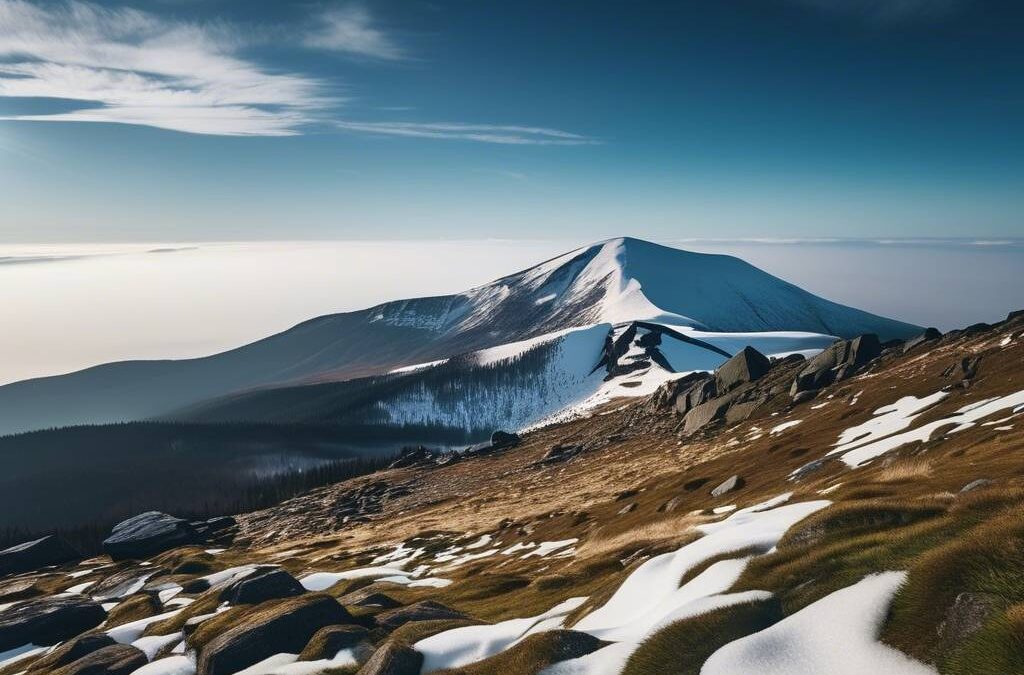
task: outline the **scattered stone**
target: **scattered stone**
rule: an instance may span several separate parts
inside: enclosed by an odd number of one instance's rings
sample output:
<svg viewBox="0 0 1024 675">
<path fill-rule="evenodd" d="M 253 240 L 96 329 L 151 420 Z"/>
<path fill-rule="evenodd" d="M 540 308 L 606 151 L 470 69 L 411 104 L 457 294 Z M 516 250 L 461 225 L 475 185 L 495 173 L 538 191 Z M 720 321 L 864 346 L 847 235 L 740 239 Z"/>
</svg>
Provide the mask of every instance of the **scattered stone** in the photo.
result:
<svg viewBox="0 0 1024 675">
<path fill-rule="evenodd" d="M 68 595 L 39 598 L 20 602 L 0 612 L 0 653 L 26 644 L 52 645 L 75 636 L 100 624 L 106 619 L 107 613 L 96 601 L 80 595 Z"/>
<path fill-rule="evenodd" d="M 807 463 L 795 470 L 790 476 L 790 480 L 797 481 L 801 480 L 823 468 L 827 460 L 825 459 L 818 459 Z"/>
<path fill-rule="evenodd" d="M 321 594 L 305 594 L 294 598 L 269 603 L 253 608 L 241 623 L 219 635 L 201 647 L 197 661 L 197 675 L 231 675 L 277 653 L 300 653 L 316 632 L 325 627 L 336 624 L 352 624 L 353 618 L 332 596 Z"/>
<path fill-rule="evenodd" d="M 273 567 L 258 568 L 257 570 L 232 582 L 221 591 L 219 599 L 235 605 L 242 604 L 257 604 L 268 600 L 291 597 L 303 594 L 305 590 L 295 578 L 282 568 Z"/>
<path fill-rule="evenodd" d="M 745 486 L 746 482 L 743 478 L 737 475 L 733 475 L 726 480 L 711 491 L 711 496 L 715 497 L 719 497 L 730 492 L 740 489 Z"/>
<path fill-rule="evenodd" d="M 129 675 L 148 663 L 148 659 L 143 651 L 130 645 L 120 644 L 114 644 L 97 650 L 54 671 L 52 675 Z"/>
<path fill-rule="evenodd" d="M 636 502 L 631 502 L 618 511 L 618 515 L 624 515 L 633 511 L 637 509 L 638 505 Z"/>
<path fill-rule="evenodd" d="M 8 575 L 37 570 L 44 567 L 68 562 L 81 559 L 82 555 L 62 538 L 55 535 L 50 535 L 31 541 L 22 543 L 0 551 L 0 577 Z"/>
<path fill-rule="evenodd" d="M 344 649 L 356 649 L 361 646 L 367 647 L 369 631 L 364 627 L 352 625 L 341 625 L 339 626 L 330 626 L 320 629 L 308 642 L 299 657 L 299 661 L 309 661 L 332 658 Z M 372 646 L 368 646 L 368 651 L 362 659 L 356 658 L 361 662 L 366 661 L 372 654 L 373 650 Z"/>
<path fill-rule="evenodd" d="M 408 606 L 386 611 L 376 616 L 376 621 L 379 626 L 389 631 L 393 631 L 406 623 L 414 621 L 462 619 L 471 619 L 468 615 L 457 611 L 435 601 L 425 600 Z"/>
<path fill-rule="evenodd" d="M 805 390 L 797 393 L 792 400 L 793 405 L 799 405 L 814 400 L 817 396 L 820 390 Z"/>
<path fill-rule="evenodd" d="M 49 673 L 60 667 L 71 663 L 103 648 L 117 644 L 114 640 L 105 633 L 86 633 L 85 634 L 63 643 L 32 663 L 28 669 L 28 673 Z"/>
<path fill-rule="evenodd" d="M 658 512 L 671 512 L 675 510 L 682 498 L 677 496 L 670 499 L 657 508 Z"/>
<path fill-rule="evenodd" d="M 357 675 L 419 675 L 423 662 L 423 655 L 409 647 L 392 641 L 388 641 L 374 652 L 372 656 L 357 673 Z"/>
<path fill-rule="evenodd" d="M 130 559 L 144 559 L 167 550 L 199 541 L 199 536 L 187 521 L 156 511 L 150 511 L 121 522 L 113 528 L 111 534 L 103 543 L 103 550 L 115 561 Z"/>
<path fill-rule="evenodd" d="M 992 484 L 993 481 L 986 479 L 977 479 L 967 484 L 961 488 L 960 493 L 966 493 L 986 486 Z"/>
<path fill-rule="evenodd" d="M 717 391 L 720 395 L 727 393 L 740 385 L 756 381 L 765 375 L 771 367 L 771 362 L 767 357 L 751 346 L 747 346 L 720 366 L 715 373 L 715 379 Z"/>
<path fill-rule="evenodd" d="M 957 595 L 952 605 L 947 609 L 945 617 L 938 627 L 938 634 L 943 642 L 949 644 L 959 644 L 982 628 L 991 616 L 1005 606 L 1005 600 L 996 595 L 987 593 L 963 592 Z"/>
</svg>

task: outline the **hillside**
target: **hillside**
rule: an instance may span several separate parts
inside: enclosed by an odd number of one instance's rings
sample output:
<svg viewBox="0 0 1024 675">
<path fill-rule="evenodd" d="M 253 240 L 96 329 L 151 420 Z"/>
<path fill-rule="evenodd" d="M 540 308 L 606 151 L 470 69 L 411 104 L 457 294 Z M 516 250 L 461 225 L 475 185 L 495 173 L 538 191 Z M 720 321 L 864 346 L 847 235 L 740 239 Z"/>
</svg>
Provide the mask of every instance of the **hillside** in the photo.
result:
<svg viewBox="0 0 1024 675">
<path fill-rule="evenodd" d="M 196 542 L 134 560 L 95 559 L 0 579 L 0 602 L 22 602 L 0 611 L 0 651 L 8 650 L 0 675 L 104 657 L 139 658 L 138 675 L 252 673 L 528 674 L 781 673 L 796 675 L 887 673 L 990 675 L 1024 672 L 1019 636 L 1024 518 L 1021 511 L 1024 396 L 1024 313 L 1003 323 L 882 345 L 865 338 L 838 343 L 810 361 L 797 355 L 769 361 L 746 349 L 710 376 L 698 374 L 665 382 L 650 395 L 609 401 L 585 415 L 530 431 L 517 443 L 457 456 L 412 454 L 392 469 L 322 488 L 270 508 L 239 517 L 232 545 Z M 32 603 L 106 602 L 106 623 L 93 631 L 118 644 L 69 662 L 68 649 L 2 641 Z M 83 653 L 90 649 L 70 632 L 58 638 Z M 78 630 L 90 631 L 99 614 Z"/>
<path fill-rule="evenodd" d="M 846 337 L 864 333 L 878 333 L 883 339 L 908 337 L 920 332 L 920 328 L 829 302 L 731 257 L 692 253 L 633 239 L 614 239 L 577 250 L 513 275 L 455 295 L 390 302 L 361 311 L 318 317 L 272 337 L 226 352 L 199 359 L 110 363 L 70 374 L 18 382 L 0 387 L 0 434 L 69 425 L 105 423 L 162 417 L 210 400 L 258 389 L 383 375 L 398 368 L 426 363 L 586 326 L 643 320 L 709 333 L 790 331 Z"/>
</svg>

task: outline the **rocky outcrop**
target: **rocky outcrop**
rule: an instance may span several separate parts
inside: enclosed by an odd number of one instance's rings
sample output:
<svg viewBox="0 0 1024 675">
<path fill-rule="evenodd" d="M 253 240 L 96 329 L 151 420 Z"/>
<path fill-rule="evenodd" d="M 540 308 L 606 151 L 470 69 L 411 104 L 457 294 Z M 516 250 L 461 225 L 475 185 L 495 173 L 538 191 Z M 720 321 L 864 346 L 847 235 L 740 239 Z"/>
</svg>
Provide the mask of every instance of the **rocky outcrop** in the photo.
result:
<svg viewBox="0 0 1024 675">
<path fill-rule="evenodd" d="M 469 616 L 436 602 L 428 600 L 381 613 L 376 617 L 377 625 L 391 632 L 404 624 L 412 621 L 469 619 Z"/>
<path fill-rule="evenodd" d="M 103 550 L 115 561 L 130 559 L 144 559 L 173 548 L 200 541 L 200 537 L 188 521 L 155 511 L 150 511 L 121 522 L 114 527 L 110 535 L 103 543 Z"/>
<path fill-rule="evenodd" d="M 347 611 L 331 596 L 323 594 L 306 594 L 295 598 L 260 605 L 252 609 L 239 624 L 228 630 L 201 647 L 197 661 L 197 675 L 231 675 L 277 653 L 300 653 L 315 634 L 324 627 L 337 624 L 350 624 L 354 621 Z"/>
<path fill-rule="evenodd" d="M 906 341 L 902 347 L 902 353 L 907 353 L 921 346 L 938 340 L 942 337 L 942 333 L 937 328 L 929 327 L 921 334 Z"/>
<path fill-rule="evenodd" d="M 751 346 L 747 346 L 719 367 L 715 373 L 715 382 L 717 391 L 719 395 L 725 394 L 744 384 L 757 381 L 769 371 L 771 363 L 767 357 Z"/>
<path fill-rule="evenodd" d="M 433 462 L 433 457 L 431 452 L 424 446 L 402 447 L 398 458 L 387 467 L 390 469 L 396 469 L 427 465 Z"/>
<path fill-rule="evenodd" d="M 100 624 L 106 619 L 107 613 L 97 602 L 80 595 L 65 595 L 23 601 L 0 612 L 0 652 L 27 644 L 52 645 L 75 636 Z"/>
<path fill-rule="evenodd" d="M 375 651 L 372 656 L 357 673 L 357 675 L 419 675 L 423 662 L 423 655 L 408 646 L 389 641 Z"/>
<path fill-rule="evenodd" d="M 333 658 L 340 651 L 344 649 L 350 649 L 356 652 L 356 661 L 365 662 L 373 654 L 373 646 L 368 642 L 369 632 L 365 627 L 350 625 L 339 625 L 329 626 L 319 630 L 309 641 L 298 657 L 300 661 L 308 661 Z"/>
<path fill-rule="evenodd" d="M 301 585 L 292 575 L 282 568 L 274 567 L 263 567 L 256 570 L 251 574 L 246 575 L 229 583 L 220 593 L 220 600 L 236 604 L 257 604 L 268 600 L 292 597 L 305 593 L 305 589 Z"/>
<path fill-rule="evenodd" d="M 746 482 L 743 478 L 737 475 L 733 475 L 714 488 L 710 493 L 712 497 L 719 497 L 730 492 L 740 489 L 745 486 Z"/>
<path fill-rule="evenodd" d="M 513 447 L 520 443 L 520 438 L 517 434 L 498 430 L 493 432 L 491 439 L 487 442 L 474 445 L 468 448 L 464 452 L 464 456 L 475 456 L 488 454 Z"/>
<path fill-rule="evenodd" d="M 51 535 L 13 546 L 4 550 L 0 551 L 0 577 L 39 569 L 47 566 L 60 564 L 81 559 L 81 554 L 60 537 L 55 535 Z"/>
<path fill-rule="evenodd" d="M 833 383 L 847 379 L 861 370 L 866 364 L 881 355 L 882 347 L 877 336 L 873 334 L 865 334 L 851 340 L 837 341 L 810 360 L 804 368 L 798 373 L 791 386 L 790 393 L 793 397 L 804 391 L 814 391 Z"/>
<path fill-rule="evenodd" d="M 52 675 L 129 675 L 147 664 L 148 660 L 145 653 L 139 649 L 130 645 L 116 644 L 97 650 L 54 671 Z"/>
<path fill-rule="evenodd" d="M 65 642 L 32 663 L 28 669 L 28 673 L 51 673 L 56 669 L 80 659 L 101 649 L 118 644 L 105 633 L 87 633 L 76 638 Z"/>
</svg>

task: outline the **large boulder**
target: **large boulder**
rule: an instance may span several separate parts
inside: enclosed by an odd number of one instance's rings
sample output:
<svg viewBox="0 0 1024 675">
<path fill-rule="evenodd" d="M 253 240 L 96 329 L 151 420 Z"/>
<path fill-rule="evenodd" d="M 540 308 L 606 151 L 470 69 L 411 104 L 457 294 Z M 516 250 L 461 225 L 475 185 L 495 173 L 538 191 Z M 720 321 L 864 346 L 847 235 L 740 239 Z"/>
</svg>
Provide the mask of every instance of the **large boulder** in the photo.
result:
<svg viewBox="0 0 1024 675">
<path fill-rule="evenodd" d="M 275 567 L 258 568 L 251 574 L 243 576 L 230 583 L 221 591 L 219 599 L 233 604 L 257 604 L 268 600 L 298 596 L 306 592 L 298 581 L 284 569 Z"/>
<path fill-rule="evenodd" d="M 72 662 L 54 671 L 52 675 L 129 675 L 147 664 L 148 660 L 145 653 L 139 649 L 130 645 L 120 644 L 104 647 Z"/>
<path fill-rule="evenodd" d="M 832 344 L 812 359 L 808 363 L 797 375 L 791 387 L 790 393 L 794 396 L 803 391 L 812 391 L 845 379 L 855 374 L 858 370 L 881 354 L 882 347 L 876 334 L 865 334 L 851 340 L 841 340 Z"/>
<path fill-rule="evenodd" d="M 693 408 L 685 415 L 683 432 L 688 435 L 695 433 L 712 422 L 722 419 L 732 402 L 733 397 L 725 396 L 712 399 Z"/>
<path fill-rule="evenodd" d="M 710 373 L 700 372 L 691 374 L 679 380 L 674 396 L 674 405 L 677 412 L 681 414 L 685 414 L 697 406 L 717 396 L 717 391 L 715 378 Z"/>
<path fill-rule="evenodd" d="M 408 646 L 389 641 L 379 648 L 357 673 L 357 675 L 419 675 L 424 659 L 423 655 Z"/>
<path fill-rule="evenodd" d="M 342 650 L 351 649 L 359 662 L 367 661 L 373 651 L 368 642 L 369 631 L 364 627 L 352 625 L 329 626 L 319 630 L 310 640 L 299 655 L 299 661 L 310 661 L 333 658 Z"/>
<path fill-rule="evenodd" d="M 906 353 L 923 344 L 937 340 L 942 337 L 942 333 L 935 328 L 929 327 L 922 333 L 906 341 L 903 345 L 902 352 Z"/>
<path fill-rule="evenodd" d="M 170 549 L 197 542 L 201 539 L 188 521 L 155 511 L 151 511 L 137 515 L 116 525 L 109 536 L 103 543 L 103 550 L 115 561 L 130 559 L 144 559 Z"/>
<path fill-rule="evenodd" d="M 39 598 L 20 602 L 0 612 L 0 652 L 27 644 L 33 644 L 41 646 L 52 645 L 75 636 L 100 624 L 106 619 L 107 613 L 97 602 L 80 595 L 68 595 Z"/>
<path fill-rule="evenodd" d="M 379 626 L 389 631 L 393 631 L 406 623 L 414 621 L 462 619 L 469 619 L 469 616 L 434 601 L 426 600 L 407 606 L 387 611 L 377 615 L 376 621 Z"/>
<path fill-rule="evenodd" d="M 751 346 L 747 346 L 728 360 L 717 369 L 715 375 L 716 386 L 719 395 L 724 394 L 744 384 L 756 381 L 765 375 L 771 369 L 771 362 L 766 356 Z"/>
<path fill-rule="evenodd" d="M 214 638 L 200 648 L 197 663 L 197 675 L 230 675 L 278 653 L 300 654 L 315 633 L 324 627 L 339 624 L 353 624 L 353 618 L 332 596 L 317 593 L 307 594 L 281 601 L 273 601 L 253 607 L 238 624 Z"/>
<path fill-rule="evenodd" d="M 712 497 L 719 497 L 730 492 L 740 489 L 745 486 L 746 482 L 741 476 L 733 475 L 713 489 L 712 489 L 710 493 Z"/>
<path fill-rule="evenodd" d="M 118 644 L 106 633 L 98 632 L 96 633 L 87 633 L 64 643 L 33 662 L 28 668 L 28 673 L 49 673 L 56 669 L 80 659 L 100 649 Z"/>
<path fill-rule="evenodd" d="M 116 572 L 98 582 L 89 588 L 89 595 L 100 602 L 118 600 L 141 591 L 146 585 L 147 581 L 156 574 L 167 571 L 161 567 L 152 566 L 144 568 L 133 568 Z"/>
<path fill-rule="evenodd" d="M 81 559 L 81 554 L 60 537 L 55 535 L 50 535 L 31 541 L 22 543 L 0 551 L 0 577 L 39 569 L 47 566 L 60 564 L 71 561 Z"/>
</svg>

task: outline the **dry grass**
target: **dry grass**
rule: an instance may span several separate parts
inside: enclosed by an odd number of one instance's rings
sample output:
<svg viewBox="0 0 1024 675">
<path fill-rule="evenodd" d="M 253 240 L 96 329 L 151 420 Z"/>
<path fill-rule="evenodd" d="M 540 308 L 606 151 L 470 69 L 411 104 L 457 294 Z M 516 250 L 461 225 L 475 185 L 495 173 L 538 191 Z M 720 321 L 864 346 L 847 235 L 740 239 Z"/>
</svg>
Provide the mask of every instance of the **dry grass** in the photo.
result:
<svg viewBox="0 0 1024 675">
<path fill-rule="evenodd" d="M 598 532 L 577 547 L 577 558 L 583 560 L 606 557 L 651 548 L 678 548 L 698 538 L 701 535 L 692 528 L 711 519 L 705 516 L 684 514 L 678 516 L 661 519 L 645 523 L 627 531 L 605 536 Z"/>
<path fill-rule="evenodd" d="M 930 477 L 932 473 L 932 467 L 930 461 L 923 458 L 915 457 L 897 460 L 882 468 L 875 477 L 875 481 L 887 483 L 917 480 Z"/>
</svg>

